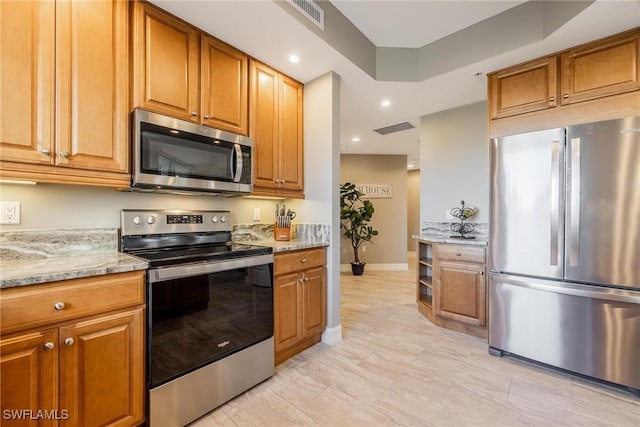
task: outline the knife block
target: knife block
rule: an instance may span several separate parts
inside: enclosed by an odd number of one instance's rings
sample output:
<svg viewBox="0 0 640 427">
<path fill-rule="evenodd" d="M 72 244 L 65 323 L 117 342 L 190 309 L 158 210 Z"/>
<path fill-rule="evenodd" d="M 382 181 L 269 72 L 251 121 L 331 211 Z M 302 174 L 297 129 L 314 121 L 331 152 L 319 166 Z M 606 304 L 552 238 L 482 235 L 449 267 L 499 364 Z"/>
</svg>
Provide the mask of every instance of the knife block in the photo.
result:
<svg viewBox="0 0 640 427">
<path fill-rule="evenodd" d="M 291 237 L 291 228 L 289 227 L 278 227 L 276 224 L 274 232 L 274 237 L 276 241 L 290 241 Z"/>
</svg>

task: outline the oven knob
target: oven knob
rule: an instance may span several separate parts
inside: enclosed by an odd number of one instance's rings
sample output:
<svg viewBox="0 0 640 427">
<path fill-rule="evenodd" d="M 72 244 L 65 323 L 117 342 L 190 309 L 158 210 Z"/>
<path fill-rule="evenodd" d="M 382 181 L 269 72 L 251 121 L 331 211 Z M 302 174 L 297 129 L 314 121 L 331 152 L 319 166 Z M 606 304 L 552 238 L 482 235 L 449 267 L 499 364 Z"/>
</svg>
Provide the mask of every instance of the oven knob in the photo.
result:
<svg viewBox="0 0 640 427">
<path fill-rule="evenodd" d="M 218 222 L 218 218 L 217 216 L 213 216 L 211 219 L 211 220 L 213 223 L 217 223 Z"/>
<path fill-rule="evenodd" d="M 226 216 L 222 216 L 220 219 L 220 220 L 222 223 L 226 223 L 227 222 L 227 218 Z"/>
<path fill-rule="evenodd" d="M 135 216 L 132 221 L 135 225 L 139 225 L 141 221 L 140 217 L 139 216 Z"/>
<path fill-rule="evenodd" d="M 155 222 L 155 217 L 153 216 L 148 216 L 146 220 L 147 224 L 151 225 L 152 224 Z"/>
</svg>

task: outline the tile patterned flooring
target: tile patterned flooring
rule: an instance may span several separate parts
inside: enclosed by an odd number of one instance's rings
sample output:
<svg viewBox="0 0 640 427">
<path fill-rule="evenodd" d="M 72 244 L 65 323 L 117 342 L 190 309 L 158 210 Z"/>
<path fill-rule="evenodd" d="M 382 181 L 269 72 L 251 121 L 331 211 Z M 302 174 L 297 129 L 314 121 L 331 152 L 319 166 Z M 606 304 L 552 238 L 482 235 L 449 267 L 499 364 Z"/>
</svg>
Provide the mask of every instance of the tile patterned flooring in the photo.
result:
<svg viewBox="0 0 640 427">
<path fill-rule="evenodd" d="M 640 426 L 640 398 L 622 391 L 518 360 L 489 356 L 485 340 L 436 327 L 418 313 L 415 302 L 415 272 L 367 272 L 359 278 L 343 272 L 341 278 L 343 342 L 334 346 L 319 344 L 277 366 L 275 376 L 192 423 L 190 427 L 232 426 L 570 426 Z"/>
</svg>

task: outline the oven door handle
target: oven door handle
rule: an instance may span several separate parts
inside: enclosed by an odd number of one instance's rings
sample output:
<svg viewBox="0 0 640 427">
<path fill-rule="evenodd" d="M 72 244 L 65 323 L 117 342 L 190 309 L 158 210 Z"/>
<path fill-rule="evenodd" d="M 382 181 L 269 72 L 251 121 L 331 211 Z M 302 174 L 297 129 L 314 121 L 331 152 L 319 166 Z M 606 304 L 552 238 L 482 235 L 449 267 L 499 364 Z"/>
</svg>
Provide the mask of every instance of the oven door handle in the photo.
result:
<svg viewBox="0 0 640 427">
<path fill-rule="evenodd" d="M 274 259 L 273 253 L 267 255 L 253 256 L 220 261 L 199 263 L 157 268 L 148 270 L 148 277 L 149 283 L 153 283 L 180 278 L 195 276 L 243 268 L 273 263 Z"/>
</svg>

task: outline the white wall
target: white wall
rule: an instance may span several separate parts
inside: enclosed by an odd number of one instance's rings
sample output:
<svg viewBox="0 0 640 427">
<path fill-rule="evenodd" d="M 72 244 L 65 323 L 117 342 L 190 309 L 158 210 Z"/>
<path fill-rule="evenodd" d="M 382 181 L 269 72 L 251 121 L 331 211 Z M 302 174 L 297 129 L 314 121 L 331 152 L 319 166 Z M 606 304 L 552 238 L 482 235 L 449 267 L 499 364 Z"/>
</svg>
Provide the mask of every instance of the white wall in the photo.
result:
<svg viewBox="0 0 640 427">
<path fill-rule="evenodd" d="M 487 104 L 483 101 L 421 117 L 420 140 L 420 163 L 421 167 L 420 190 L 420 222 L 451 222 L 445 218 L 447 210 L 460 205 L 460 201 L 464 200 L 466 204 L 478 207 L 479 211 L 470 221 L 475 222 L 488 222 L 489 190 L 489 161 L 486 119 L 487 115 Z"/>
</svg>

